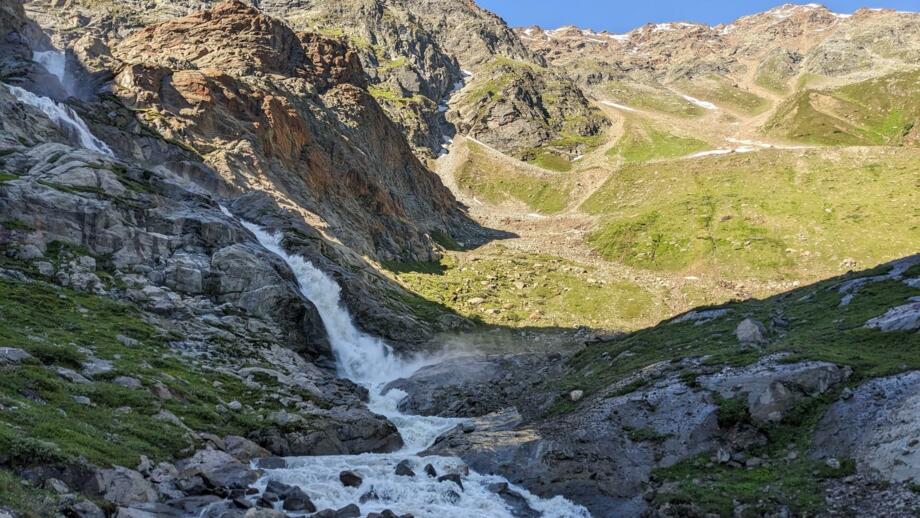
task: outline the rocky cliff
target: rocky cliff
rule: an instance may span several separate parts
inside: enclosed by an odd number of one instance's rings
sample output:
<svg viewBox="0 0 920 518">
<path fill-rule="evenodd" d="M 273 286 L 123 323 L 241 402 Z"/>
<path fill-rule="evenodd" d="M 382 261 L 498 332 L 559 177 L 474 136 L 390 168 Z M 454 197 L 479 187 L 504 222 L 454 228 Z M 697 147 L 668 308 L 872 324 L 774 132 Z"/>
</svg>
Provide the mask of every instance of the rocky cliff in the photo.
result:
<svg viewBox="0 0 920 518">
<path fill-rule="evenodd" d="M 356 0 L 345 2 L 309 2 L 267 1 L 257 2 L 260 10 L 283 21 L 295 30 L 307 31 L 347 40 L 358 56 L 372 86 L 370 91 L 403 132 L 419 156 L 426 158 L 441 154 L 444 137 L 452 137 L 453 131 L 444 118 L 444 107 L 450 95 L 464 80 L 463 69 L 474 71 L 498 57 L 523 60 L 542 65 L 542 59 L 528 50 L 503 20 L 470 1 L 458 0 L 449 2 Z M 30 12 L 81 60 L 88 49 L 117 40 L 132 30 L 187 14 L 214 4 L 211 0 L 193 0 L 165 5 L 152 9 L 142 2 L 101 3 L 78 0 L 61 5 L 43 0 L 29 2 Z M 528 111 L 518 117 L 531 116 Z"/>
</svg>

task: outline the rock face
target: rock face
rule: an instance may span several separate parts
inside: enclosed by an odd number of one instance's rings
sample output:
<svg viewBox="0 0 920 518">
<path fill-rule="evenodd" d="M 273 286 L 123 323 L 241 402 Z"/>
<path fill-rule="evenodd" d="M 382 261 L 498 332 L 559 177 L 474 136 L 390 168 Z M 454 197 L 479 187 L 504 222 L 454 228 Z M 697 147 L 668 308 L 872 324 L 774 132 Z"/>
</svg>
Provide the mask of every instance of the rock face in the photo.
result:
<svg viewBox="0 0 920 518">
<path fill-rule="evenodd" d="M 467 362 L 472 366 L 467 373 L 455 361 L 422 369 L 410 378 L 391 384 L 409 393 L 403 403 L 424 411 L 428 402 L 449 393 L 454 401 L 467 401 L 455 410 L 460 416 L 476 415 L 473 432 L 457 429 L 438 440 L 427 453 L 459 456 L 479 472 L 498 473 L 540 495 L 562 494 L 587 508 L 596 516 L 636 516 L 648 510 L 643 494 L 649 485 L 653 469 L 670 466 L 703 453 L 724 455 L 722 462 L 734 461 L 737 452 L 766 440 L 756 428 L 780 421 L 797 403 L 820 395 L 844 382 L 851 371 L 826 362 L 781 363 L 785 355 L 773 355 L 747 367 L 726 367 L 713 374 L 699 377 L 692 388 L 662 365 L 645 369 L 646 379 L 637 378 L 631 381 L 644 386 L 621 396 L 615 386 L 596 397 L 583 399 L 571 413 L 546 418 L 546 397 L 526 391 L 508 392 L 492 373 L 503 372 L 523 386 L 531 386 L 520 372 L 539 372 L 536 361 L 517 372 L 494 361 Z M 742 423 L 729 423 L 720 417 L 719 400 L 742 398 L 755 427 Z M 490 411 L 501 402 L 514 406 L 487 414 L 469 412 L 470 408 Z M 556 397 L 571 400 L 569 392 Z"/>
<path fill-rule="evenodd" d="M 813 443 L 813 455 L 819 457 L 852 458 L 856 460 L 858 470 L 873 478 L 896 482 L 920 483 L 920 399 L 920 372 L 914 371 L 899 375 L 868 381 L 832 404 L 818 426 Z"/>
<path fill-rule="evenodd" d="M 460 211 L 448 190 L 416 160 L 397 129 L 365 90 L 357 57 L 338 42 L 311 36 L 302 41 L 290 28 L 239 2 L 225 2 L 208 11 L 140 30 L 114 47 L 113 55 L 126 65 L 116 79 L 116 94 L 134 109 L 150 114 L 147 125 L 168 140 L 177 140 L 209 157 L 208 161 L 228 183 L 243 191 L 261 189 L 282 205 L 293 203 L 325 222 L 325 231 L 356 251 L 382 259 L 428 260 L 435 257 L 428 233 L 438 230 L 462 239 L 473 227 Z"/>
<path fill-rule="evenodd" d="M 31 61 L 33 50 L 46 50 L 50 45 L 48 38 L 37 24 L 26 16 L 21 0 L 5 2 L 0 8 L 0 81 L 25 88 L 56 99 L 62 99 L 68 96 L 59 81 L 42 67 Z"/>
<path fill-rule="evenodd" d="M 703 386 L 720 394 L 726 398 L 742 397 L 746 400 L 751 417 L 756 421 L 764 423 L 778 422 L 801 400 L 818 396 L 849 378 L 852 371 L 849 367 L 842 367 L 826 362 L 807 362 L 791 364 L 777 363 L 784 355 L 775 355 L 765 358 L 750 366 L 739 368 L 730 368 L 711 376 L 701 378 L 700 382 Z"/>
<path fill-rule="evenodd" d="M 866 327 L 879 329 L 883 332 L 907 332 L 920 330 L 920 297 L 913 297 L 907 304 L 889 309 L 884 315 L 871 319 L 866 323 Z"/>
<path fill-rule="evenodd" d="M 567 78 L 530 63 L 501 59 L 485 67 L 473 78 L 469 87 L 461 93 L 455 110 L 449 113 L 449 118 L 460 132 L 495 148 L 526 160 L 536 159 L 541 151 L 549 151 L 572 159 L 588 150 L 586 139 L 600 136 L 609 123 L 596 108 L 592 108 L 579 88 Z"/>
<path fill-rule="evenodd" d="M 679 460 L 715 448 L 718 428 L 715 406 L 705 392 L 691 390 L 679 383 L 665 384 L 620 397 L 600 399 L 565 417 L 521 425 L 513 419 L 488 416 L 475 421 L 476 429 L 473 433 L 454 432 L 440 439 L 427 453 L 459 455 L 474 469 L 482 473 L 498 473 L 540 495 L 562 494 L 587 508 L 596 516 L 632 516 L 640 514 L 646 505 L 640 494 L 655 465 L 669 466 Z"/>
<path fill-rule="evenodd" d="M 350 0 L 332 3 L 279 0 L 263 0 L 251 3 L 267 14 L 285 22 L 295 30 L 331 34 L 348 41 L 367 74 L 373 95 L 408 139 L 419 156 L 431 158 L 441 153 L 445 137 L 452 137 L 456 130 L 444 118 L 449 97 L 464 81 L 464 69 L 484 79 L 496 59 L 525 62 L 541 68 L 545 61 L 529 49 L 502 19 L 467 0 L 436 1 L 432 0 Z M 116 46 L 123 33 L 212 7 L 220 2 L 213 0 L 189 0 L 152 9 L 140 0 L 126 0 L 116 6 L 68 4 L 65 9 L 84 20 L 79 31 L 61 21 L 57 6 L 35 5 L 40 22 L 73 49 L 74 65 L 98 75 L 104 69 L 114 69 L 107 48 Z M 519 126 L 530 130 L 531 138 L 543 143 L 558 138 L 563 122 L 560 118 L 548 124 L 539 99 L 524 98 L 518 102 L 532 105 L 530 109 L 507 112 L 503 117 L 521 119 Z M 569 83 L 563 88 L 555 87 L 563 78 L 554 76 L 551 80 L 534 85 L 525 85 L 526 91 L 549 87 L 553 95 L 564 94 L 574 103 L 583 103 L 578 87 Z M 592 128 L 599 118 L 578 129 L 597 133 Z M 477 135 L 488 134 L 489 127 L 479 124 Z M 548 128 L 554 134 L 550 137 L 540 137 Z"/>
</svg>

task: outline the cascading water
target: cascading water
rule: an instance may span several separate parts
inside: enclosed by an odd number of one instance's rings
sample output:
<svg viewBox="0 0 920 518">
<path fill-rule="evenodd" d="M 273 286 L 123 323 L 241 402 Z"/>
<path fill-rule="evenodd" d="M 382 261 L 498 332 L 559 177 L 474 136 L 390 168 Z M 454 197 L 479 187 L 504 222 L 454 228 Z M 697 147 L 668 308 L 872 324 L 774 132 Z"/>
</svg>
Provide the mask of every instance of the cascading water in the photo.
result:
<svg viewBox="0 0 920 518">
<path fill-rule="evenodd" d="M 39 109 L 63 131 L 79 142 L 82 147 L 95 151 L 110 157 L 114 157 L 112 150 L 101 140 L 95 137 L 86 124 L 72 108 L 56 102 L 50 98 L 39 96 L 19 87 L 8 85 L 4 85 L 19 101 Z"/>
<path fill-rule="evenodd" d="M 337 362 L 340 375 L 366 387 L 370 393 L 369 409 L 389 418 L 397 427 L 404 440 L 404 449 L 392 454 L 343 455 L 287 458 L 287 468 L 268 471 L 266 477 L 256 485 L 261 491 L 270 479 L 300 487 L 309 494 L 318 509 L 338 509 L 350 504 L 358 504 L 364 514 L 389 509 L 397 514 L 410 513 L 417 518 L 485 517 L 512 518 L 514 514 L 501 497 L 488 489 L 488 485 L 507 481 L 501 477 L 482 475 L 472 471 L 463 477 L 464 489 L 449 481 L 440 482 L 423 474 L 422 468 L 430 462 L 440 474 L 453 472 L 465 465 L 458 457 L 421 457 L 417 454 L 432 444 L 438 436 L 461 423 L 462 419 L 454 419 L 405 415 L 398 411 L 397 404 L 406 394 L 394 389 L 382 395 L 382 389 L 388 382 L 410 375 L 426 362 L 401 359 L 383 342 L 358 330 L 340 300 L 340 288 L 334 280 L 301 257 L 287 253 L 281 245 L 282 235 L 268 232 L 250 223 L 242 222 L 266 249 L 283 259 L 297 276 L 302 294 L 315 305 L 325 325 Z M 561 518 L 584 518 L 589 516 L 586 510 L 560 497 L 544 500 L 519 487 L 510 486 L 525 499 L 530 507 L 548 517 Z M 343 470 L 355 471 L 364 479 L 360 488 L 343 487 L 338 478 Z M 395 476 L 396 464 L 408 459 L 416 473 L 415 477 Z M 377 497 L 361 503 L 360 498 L 371 490 Z"/>
<path fill-rule="evenodd" d="M 33 52 L 33 60 L 43 66 L 46 70 L 57 78 L 68 95 L 73 95 L 73 85 L 66 73 L 66 56 L 64 52 L 57 50 L 52 50 L 48 51 L 37 51 Z"/>
</svg>

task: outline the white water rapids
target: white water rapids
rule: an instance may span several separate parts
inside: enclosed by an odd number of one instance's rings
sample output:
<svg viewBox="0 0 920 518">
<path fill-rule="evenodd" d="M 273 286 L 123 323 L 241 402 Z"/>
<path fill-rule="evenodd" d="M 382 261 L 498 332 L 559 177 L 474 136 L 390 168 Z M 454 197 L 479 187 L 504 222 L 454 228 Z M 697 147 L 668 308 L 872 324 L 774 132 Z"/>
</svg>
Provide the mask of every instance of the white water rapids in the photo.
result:
<svg viewBox="0 0 920 518">
<path fill-rule="evenodd" d="M 340 300 L 340 288 L 334 280 L 301 257 L 287 253 L 281 246 L 282 235 L 270 233 L 250 223 L 242 222 L 257 238 L 264 247 L 284 260 L 297 276 L 302 294 L 315 305 L 324 323 L 336 358 L 339 374 L 367 388 L 370 393 L 369 408 L 374 412 L 386 416 L 396 425 L 406 444 L 402 450 L 389 454 L 342 455 L 288 458 L 286 469 L 268 470 L 266 476 L 256 484 L 261 491 L 270 479 L 299 487 L 309 495 L 318 509 L 338 509 L 350 504 L 357 504 L 364 515 L 389 509 L 398 515 L 410 513 L 417 518 L 513 517 L 511 510 L 500 496 L 488 490 L 488 484 L 507 481 L 501 477 L 482 475 L 472 471 L 463 476 L 464 491 L 451 481 L 440 482 L 424 474 L 423 467 L 430 462 L 440 474 L 460 472 L 465 463 L 457 457 L 421 457 L 417 454 L 431 445 L 438 436 L 461 423 L 462 419 L 454 419 L 405 415 L 398 411 L 397 404 L 406 394 L 393 389 L 384 396 L 380 392 L 388 382 L 410 375 L 425 362 L 400 359 L 384 342 L 358 330 Z M 526 499 L 530 507 L 550 518 L 584 518 L 589 516 L 586 510 L 560 497 L 544 500 L 522 488 L 508 485 Z M 346 470 L 354 471 L 364 479 L 360 488 L 344 487 L 339 480 L 339 474 Z M 407 459 L 416 473 L 416 477 L 398 476 L 394 473 L 396 464 Z M 379 498 L 360 503 L 361 496 L 372 490 Z"/>
</svg>

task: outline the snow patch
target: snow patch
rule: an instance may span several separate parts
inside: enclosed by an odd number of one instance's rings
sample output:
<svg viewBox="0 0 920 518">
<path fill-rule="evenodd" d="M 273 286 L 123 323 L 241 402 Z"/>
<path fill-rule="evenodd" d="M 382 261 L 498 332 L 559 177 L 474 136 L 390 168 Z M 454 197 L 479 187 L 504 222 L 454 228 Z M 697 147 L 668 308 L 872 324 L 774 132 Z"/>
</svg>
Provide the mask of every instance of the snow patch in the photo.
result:
<svg viewBox="0 0 920 518">
<path fill-rule="evenodd" d="M 601 101 L 602 104 L 613 107 L 619 109 L 632 112 L 636 112 L 637 110 L 633 108 L 613 102 L 609 101 Z"/>
<path fill-rule="evenodd" d="M 692 97 L 688 95 L 681 96 L 686 100 L 698 106 L 708 110 L 716 110 L 719 108 L 715 104 Z"/>
</svg>

